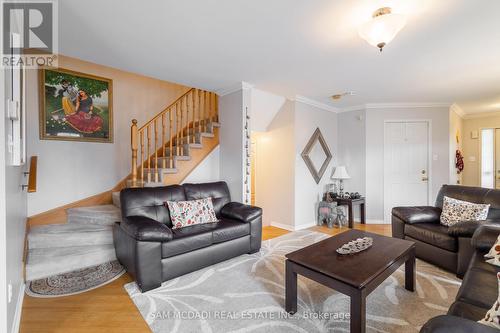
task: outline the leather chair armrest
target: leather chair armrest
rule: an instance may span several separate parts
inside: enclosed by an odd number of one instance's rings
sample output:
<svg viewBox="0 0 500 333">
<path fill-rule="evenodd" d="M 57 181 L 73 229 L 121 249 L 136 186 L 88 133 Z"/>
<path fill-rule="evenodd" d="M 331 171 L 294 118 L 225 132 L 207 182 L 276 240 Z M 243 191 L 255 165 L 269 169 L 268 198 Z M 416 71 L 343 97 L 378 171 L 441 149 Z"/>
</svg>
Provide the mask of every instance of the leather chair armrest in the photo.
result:
<svg viewBox="0 0 500 333">
<path fill-rule="evenodd" d="M 495 224 L 489 223 L 481 226 L 475 231 L 472 237 L 472 246 L 479 250 L 484 251 L 488 251 L 495 243 L 500 233 L 500 224 Z"/>
<path fill-rule="evenodd" d="M 413 207 L 394 207 L 392 210 L 392 215 L 397 217 L 405 223 L 409 224 L 420 223 L 440 223 L 441 208 L 430 206 L 415 206 Z"/>
<path fill-rule="evenodd" d="M 221 216 L 224 217 L 238 220 L 242 222 L 249 222 L 258 218 L 262 216 L 262 209 L 258 207 L 247 205 L 241 203 L 235 202 L 230 202 L 224 206 L 221 210 Z"/>
<path fill-rule="evenodd" d="M 173 238 L 173 234 L 171 229 L 167 226 L 155 220 L 142 216 L 130 216 L 123 218 L 121 225 L 122 229 L 131 237 L 139 241 L 162 242 L 168 241 Z"/>
<path fill-rule="evenodd" d="M 428 321 L 424 325 L 421 329 L 419 333 L 448 333 L 452 332 L 455 333 L 494 333 L 499 331 L 492 327 L 479 323 L 478 322 L 460 317 L 449 315 L 442 315 L 433 318 Z"/>
<path fill-rule="evenodd" d="M 472 220 L 474 221 L 462 221 L 457 223 L 453 225 L 448 228 L 448 233 L 450 236 L 459 237 L 472 237 L 474 233 L 477 229 L 478 228 L 486 223 L 486 221 L 476 221 Z"/>
</svg>

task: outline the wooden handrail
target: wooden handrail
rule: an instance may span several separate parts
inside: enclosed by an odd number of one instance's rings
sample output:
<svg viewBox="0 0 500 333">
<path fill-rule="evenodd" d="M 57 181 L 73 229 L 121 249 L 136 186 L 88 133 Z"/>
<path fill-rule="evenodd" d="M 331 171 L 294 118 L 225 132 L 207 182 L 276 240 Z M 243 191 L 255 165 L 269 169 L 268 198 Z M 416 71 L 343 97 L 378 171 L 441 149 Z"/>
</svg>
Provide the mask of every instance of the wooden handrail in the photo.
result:
<svg viewBox="0 0 500 333">
<path fill-rule="evenodd" d="M 208 124 L 218 120 L 217 103 L 218 97 L 215 93 L 194 88 L 191 88 L 162 111 L 156 115 L 138 129 L 137 120 L 132 120 L 131 130 L 132 170 L 132 186 L 142 186 L 146 180 L 158 182 L 162 169 L 174 167 L 174 156 L 184 154 L 183 145 L 195 143 L 195 134 L 210 130 Z"/>
<path fill-rule="evenodd" d="M 176 100 L 163 110 L 157 114 L 150 120 L 144 124 L 144 125 L 139 128 L 139 131 L 143 130 L 149 125 L 164 114 L 172 110 L 170 109 L 175 105 L 183 98 L 189 94 L 190 92 L 195 90 L 195 88 L 192 88 L 178 98 Z"/>
<path fill-rule="evenodd" d="M 27 188 L 28 193 L 32 193 L 36 192 L 37 188 L 37 156 L 31 156 L 30 161 L 29 173 L 28 184 L 28 190 Z"/>
</svg>

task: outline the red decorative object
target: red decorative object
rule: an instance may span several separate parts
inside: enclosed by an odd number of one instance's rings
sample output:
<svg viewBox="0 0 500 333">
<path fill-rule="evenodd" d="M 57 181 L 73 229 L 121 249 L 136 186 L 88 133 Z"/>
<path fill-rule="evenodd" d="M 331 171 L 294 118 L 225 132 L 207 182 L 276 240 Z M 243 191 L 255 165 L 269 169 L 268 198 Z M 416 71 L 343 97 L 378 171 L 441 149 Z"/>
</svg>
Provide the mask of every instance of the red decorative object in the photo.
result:
<svg viewBox="0 0 500 333">
<path fill-rule="evenodd" d="M 464 167 L 463 155 L 462 155 L 461 151 L 457 149 L 456 152 L 456 163 L 457 174 L 459 174 L 463 171 Z"/>
<path fill-rule="evenodd" d="M 83 112 L 78 112 L 71 115 L 66 116 L 66 122 L 72 127 L 76 130 L 83 133 L 93 133 L 97 131 L 102 129 L 103 120 L 100 116 Z"/>
</svg>

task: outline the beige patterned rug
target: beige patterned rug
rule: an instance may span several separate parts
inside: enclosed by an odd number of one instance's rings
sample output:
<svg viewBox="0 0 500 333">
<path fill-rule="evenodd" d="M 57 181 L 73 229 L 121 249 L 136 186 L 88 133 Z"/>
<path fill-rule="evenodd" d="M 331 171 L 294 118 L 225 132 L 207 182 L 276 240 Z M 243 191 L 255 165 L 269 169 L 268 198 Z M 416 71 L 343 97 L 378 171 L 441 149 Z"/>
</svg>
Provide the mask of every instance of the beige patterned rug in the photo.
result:
<svg viewBox="0 0 500 333">
<path fill-rule="evenodd" d="M 126 284 L 125 288 L 153 332 L 303 332 L 349 332 L 349 297 L 303 277 L 299 276 L 298 293 L 298 313 L 293 316 L 287 315 L 284 311 L 284 255 L 288 253 L 328 237 L 322 233 L 307 231 L 299 231 L 263 242 L 261 252 L 250 255 L 244 255 L 163 283 L 161 287 L 146 293 L 140 293 L 135 283 Z M 429 318 L 446 313 L 447 309 L 454 299 L 461 281 L 453 275 L 421 261 L 417 261 L 417 278 L 416 291 L 412 293 L 404 289 L 404 267 L 397 271 L 367 297 L 367 332 L 418 332 L 420 328 Z"/>
</svg>

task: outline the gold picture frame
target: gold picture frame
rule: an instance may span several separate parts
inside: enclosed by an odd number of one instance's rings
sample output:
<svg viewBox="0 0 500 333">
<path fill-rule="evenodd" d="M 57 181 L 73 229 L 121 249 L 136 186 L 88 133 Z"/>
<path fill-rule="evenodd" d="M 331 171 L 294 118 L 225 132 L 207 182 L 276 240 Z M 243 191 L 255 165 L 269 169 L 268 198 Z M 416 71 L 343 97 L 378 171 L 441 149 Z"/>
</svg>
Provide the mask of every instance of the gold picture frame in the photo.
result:
<svg viewBox="0 0 500 333">
<path fill-rule="evenodd" d="M 73 141 L 107 143 L 113 143 L 113 92 L 111 79 L 60 68 L 44 68 L 39 70 L 39 132 L 41 140 L 50 140 Z"/>
</svg>

